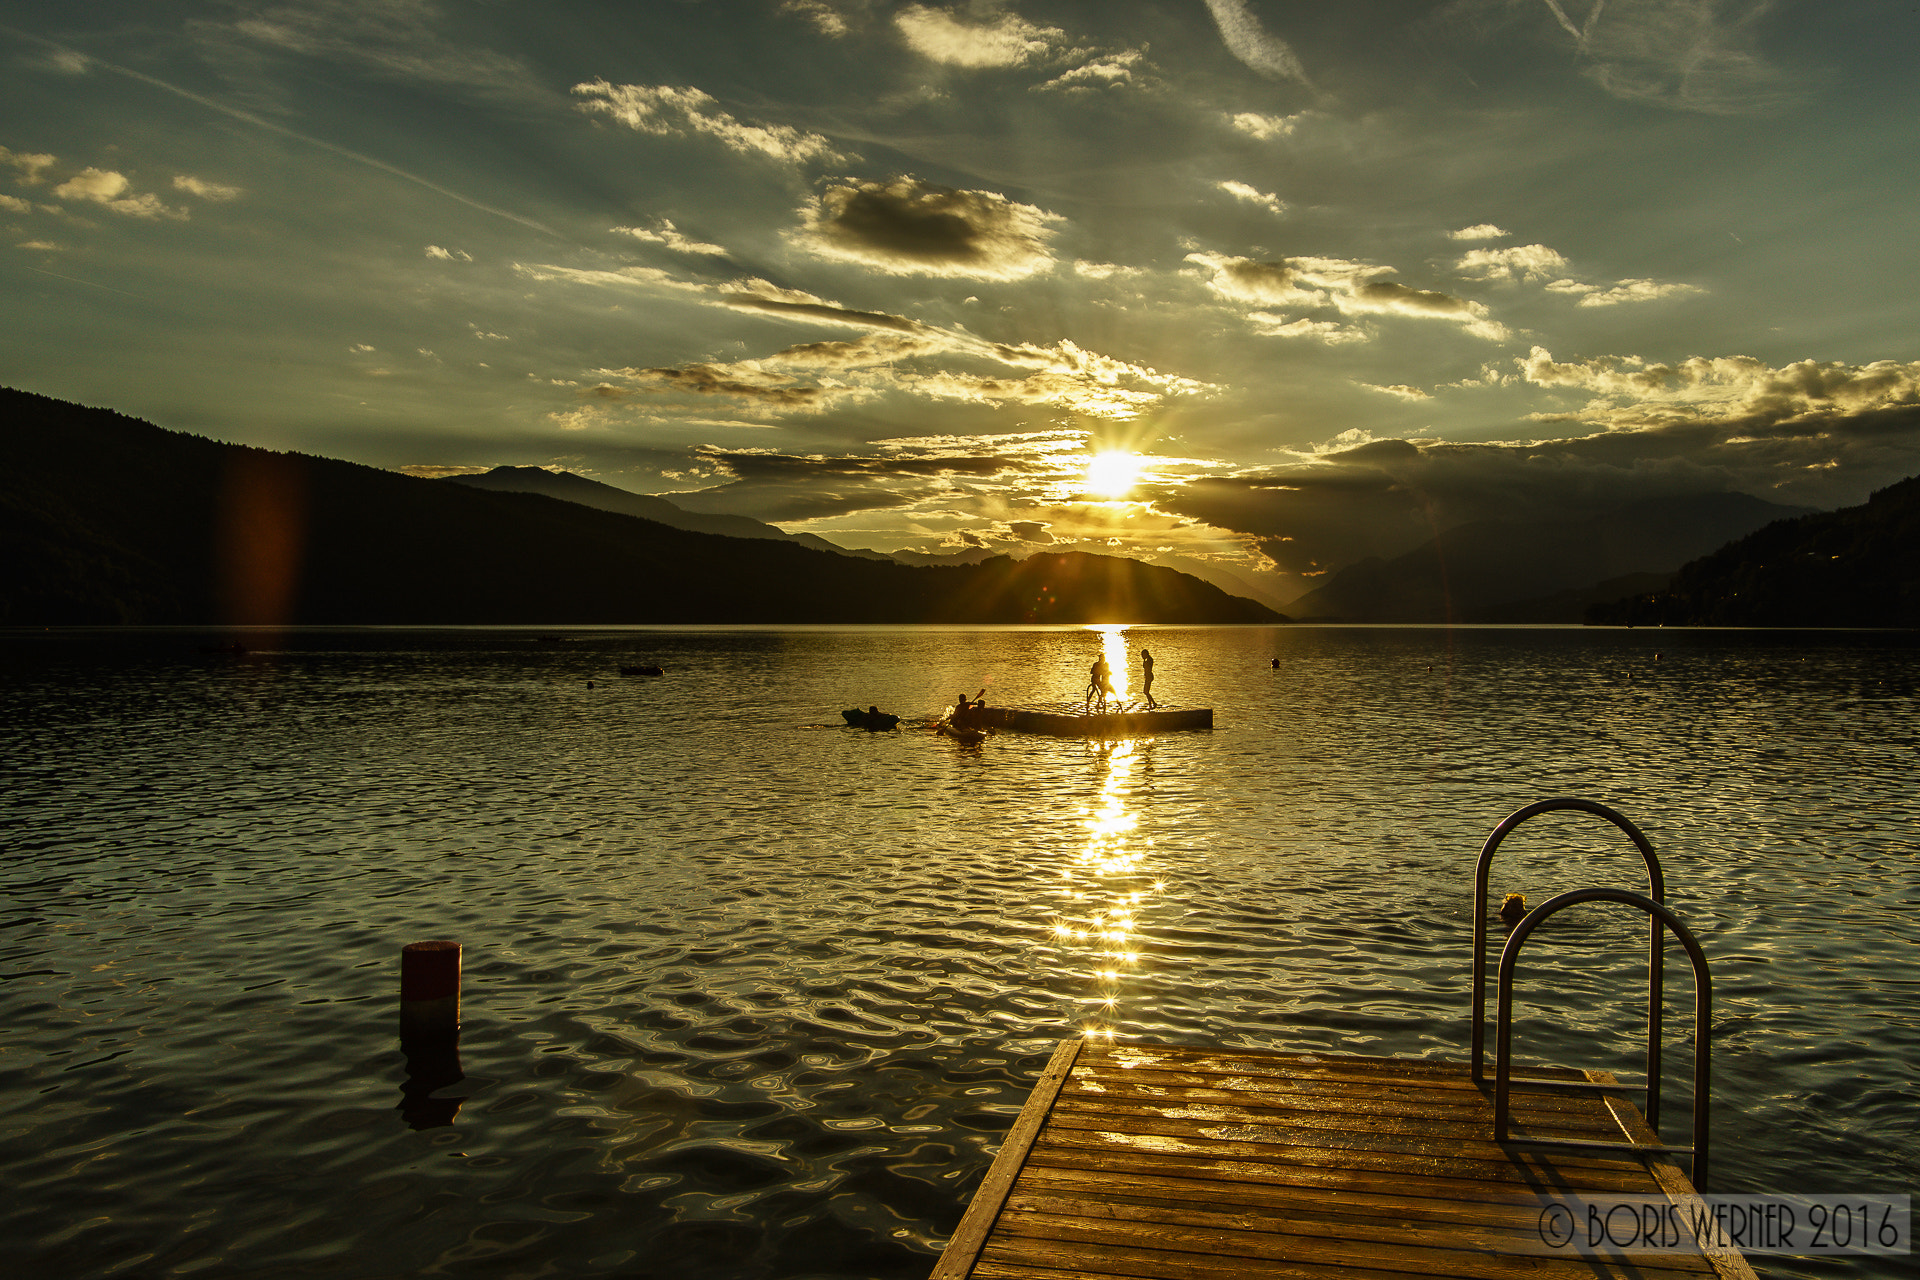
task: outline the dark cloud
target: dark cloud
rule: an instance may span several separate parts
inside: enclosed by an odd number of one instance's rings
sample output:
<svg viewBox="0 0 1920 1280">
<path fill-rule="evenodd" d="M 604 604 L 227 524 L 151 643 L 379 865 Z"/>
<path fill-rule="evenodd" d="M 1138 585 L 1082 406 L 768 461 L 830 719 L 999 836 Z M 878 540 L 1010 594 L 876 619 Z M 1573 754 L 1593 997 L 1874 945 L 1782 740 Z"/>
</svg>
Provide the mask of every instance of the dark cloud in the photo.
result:
<svg viewBox="0 0 1920 1280">
<path fill-rule="evenodd" d="M 727 293 L 720 298 L 725 305 L 738 310 L 756 311 L 862 327 L 883 328 L 906 333 L 932 332 L 930 327 L 902 317 L 889 314 L 854 310 L 817 302 L 793 302 L 747 293 Z"/>
<path fill-rule="evenodd" d="M 1055 541 L 1046 523 L 1035 521 L 1010 521 L 1007 527 L 1012 537 L 1020 541 L 1037 544 L 1047 544 Z"/>
<path fill-rule="evenodd" d="M 1301 573 L 1340 567 L 1368 556 L 1391 556 L 1413 548 L 1446 528 L 1477 521 L 1578 520 L 1649 499 L 1736 491 L 1782 504 L 1831 507 L 1861 502 L 1869 491 L 1920 471 L 1920 403 L 1852 412 L 1833 409 L 1787 415 L 1767 410 L 1711 421 L 1688 420 L 1657 427 L 1519 444 L 1424 444 L 1399 440 L 1374 441 L 1325 455 L 1311 464 L 1264 476 L 1203 479 L 1155 494 L 1158 507 L 1257 538 L 1262 549 L 1284 570 Z"/>
<path fill-rule="evenodd" d="M 807 386 L 771 385 L 740 380 L 710 365 L 694 364 L 684 366 L 643 369 L 635 371 L 629 376 L 644 389 L 707 395 L 725 395 L 775 406 L 808 408 L 814 406 L 827 395 L 822 388 Z M 595 394 L 608 398 L 619 398 L 627 394 L 623 389 L 604 385 L 593 389 Z"/>
<path fill-rule="evenodd" d="M 851 260 L 895 274 L 923 274 L 1005 280 L 1021 279 L 1053 265 L 1048 243 L 1058 216 L 990 192 L 953 189 L 904 177 L 891 182 L 852 182 L 827 188 L 805 211 L 805 228 L 798 238 L 817 254 Z"/>
<path fill-rule="evenodd" d="M 1375 281 L 1357 285 L 1353 294 L 1359 302 L 1390 310 L 1452 316 L 1473 313 L 1473 304 L 1464 299 L 1438 292 L 1419 290 L 1393 282 Z"/>
</svg>

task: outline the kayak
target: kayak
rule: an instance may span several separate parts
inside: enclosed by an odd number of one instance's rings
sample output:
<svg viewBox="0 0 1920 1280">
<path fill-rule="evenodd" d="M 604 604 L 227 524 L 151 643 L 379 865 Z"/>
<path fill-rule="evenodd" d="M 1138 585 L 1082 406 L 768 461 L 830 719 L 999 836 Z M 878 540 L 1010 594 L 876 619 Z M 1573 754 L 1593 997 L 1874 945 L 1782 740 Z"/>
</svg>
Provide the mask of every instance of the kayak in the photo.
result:
<svg viewBox="0 0 1920 1280">
<path fill-rule="evenodd" d="M 959 727 L 948 720 L 940 720 L 936 726 L 938 731 L 959 741 L 970 745 L 982 742 L 988 734 L 983 730 Z"/>
<path fill-rule="evenodd" d="M 899 722 L 900 716 L 883 713 L 871 714 L 866 710 L 850 709 L 841 713 L 849 726 L 876 731 L 892 730 Z"/>
</svg>

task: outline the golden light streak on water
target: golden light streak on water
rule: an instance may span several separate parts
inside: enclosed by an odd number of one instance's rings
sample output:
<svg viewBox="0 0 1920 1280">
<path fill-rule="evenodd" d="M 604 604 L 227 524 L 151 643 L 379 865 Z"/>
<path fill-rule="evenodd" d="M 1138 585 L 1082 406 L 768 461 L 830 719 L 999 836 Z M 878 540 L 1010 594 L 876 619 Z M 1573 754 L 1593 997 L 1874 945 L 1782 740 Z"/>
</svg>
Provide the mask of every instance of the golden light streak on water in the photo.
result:
<svg viewBox="0 0 1920 1280">
<path fill-rule="evenodd" d="M 1050 944 L 1076 957 L 1087 976 L 1087 986 L 1076 1002 L 1082 1008 L 1077 1020 L 1084 1036 L 1110 1040 L 1123 1031 L 1127 981 L 1137 974 L 1142 955 L 1134 940 L 1140 928 L 1140 919 L 1165 881 L 1147 881 L 1151 841 L 1141 838 L 1139 816 L 1132 808 L 1130 799 L 1148 742 L 1119 740 L 1101 747 L 1096 760 L 1104 771 L 1099 790 L 1077 812 L 1084 839 L 1058 880 L 1058 906 L 1049 919 Z M 1115 627 L 1114 644 L 1123 644 Z"/>
<path fill-rule="evenodd" d="M 1105 625 L 1088 628 L 1100 634 L 1102 646 L 1101 655 L 1110 667 L 1110 678 L 1116 700 L 1124 702 L 1129 698 L 1130 682 L 1130 656 L 1126 636 L 1126 627 L 1118 625 Z"/>
</svg>

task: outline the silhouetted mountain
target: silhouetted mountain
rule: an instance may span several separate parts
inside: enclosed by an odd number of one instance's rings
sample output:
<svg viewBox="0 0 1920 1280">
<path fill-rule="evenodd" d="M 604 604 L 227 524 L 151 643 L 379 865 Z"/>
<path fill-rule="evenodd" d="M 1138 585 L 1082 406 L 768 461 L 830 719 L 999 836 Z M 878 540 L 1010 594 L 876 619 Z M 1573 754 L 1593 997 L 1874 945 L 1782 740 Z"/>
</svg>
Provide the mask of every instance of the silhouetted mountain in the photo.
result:
<svg viewBox="0 0 1920 1280">
<path fill-rule="evenodd" d="M 737 537 L 793 542 L 816 549 L 867 559 L 888 559 L 880 553 L 845 548 L 812 534 L 791 534 L 775 526 L 738 515 L 699 513 L 683 510 L 662 496 L 637 494 L 569 472 L 551 472 L 539 467 L 500 466 L 484 473 L 443 477 L 446 481 L 494 491 L 536 493 L 590 507 L 643 518 L 680 529 Z"/>
<path fill-rule="evenodd" d="M 1631 575 L 1670 573 L 1688 560 L 1774 520 L 1803 511 L 1737 493 L 1708 493 L 1636 502 L 1596 518 L 1562 522 L 1478 522 L 1447 530 L 1426 544 L 1390 561 L 1372 557 L 1335 573 L 1325 585 L 1291 603 L 1291 616 L 1362 622 L 1472 622 L 1493 621 L 1578 622 L 1598 583 Z"/>
<path fill-rule="evenodd" d="M 1595 606 L 1586 613 L 1589 623 L 1653 625 L 1920 627 L 1920 475 L 1873 493 L 1864 505 L 1777 521 L 1681 568 L 1666 590 Z"/>
<path fill-rule="evenodd" d="M 18 625 L 88 623 L 149 624 L 799 622 L 1268 622 L 1273 612 L 1186 576 L 1123 559 L 1076 555 L 993 560 L 971 567 L 918 568 L 841 556 L 786 542 L 705 534 L 537 495 L 437 483 L 341 461 L 235 446 L 158 428 L 140 420 L 13 390 L 0 390 L 0 543 L 9 572 L 0 578 L 0 623 Z"/>
</svg>

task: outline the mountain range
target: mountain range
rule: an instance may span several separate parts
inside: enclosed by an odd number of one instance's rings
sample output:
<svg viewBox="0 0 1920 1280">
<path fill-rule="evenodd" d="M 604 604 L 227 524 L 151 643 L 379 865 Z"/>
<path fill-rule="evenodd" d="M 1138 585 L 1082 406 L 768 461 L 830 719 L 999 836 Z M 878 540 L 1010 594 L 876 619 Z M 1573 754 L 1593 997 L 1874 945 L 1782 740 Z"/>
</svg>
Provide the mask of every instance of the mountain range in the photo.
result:
<svg viewBox="0 0 1920 1280">
<path fill-rule="evenodd" d="M 995 557 L 977 565 L 921 568 L 821 551 L 792 539 L 724 536 L 545 496 L 421 479 L 342 461 L 220 443 L 118 414 L 0 388 L 0 540 L 10 572 L 0 579 L 0 624 L 219 624 L 890 623 L 1274 622 L 1281 615 L 1186 575 L 1121 558 L 1078 554 Z"/>
<path fill-rule="evenodd" d="M 1872 493 L 1865 504 L 1776 522 L 1684 566 L 1663 589 L 1591 608 L 1587 616 L 1592 623 L 1651 625 L 1920 627 L 1920 479 L 1918 475 Z"/>
<path fill-rule="evenodd" d="M 1479 521 L 1444 530 L 1423 545 L 1393 559 L 1368 558 L 1332 574 L 1322 586 L 1290 602 L 1288 613 L 1301 620 L 1363 622 L 1578 622 L 1589 605 L 1660 588 L 1682 564 L 1779 519 L 1804 515 L 1808 509 L 1778 505 L 1740 493 L 1713 492 L 1660 498 L 1621 506 L 1591 518 L 1560 521 Z"/>
</svg>

